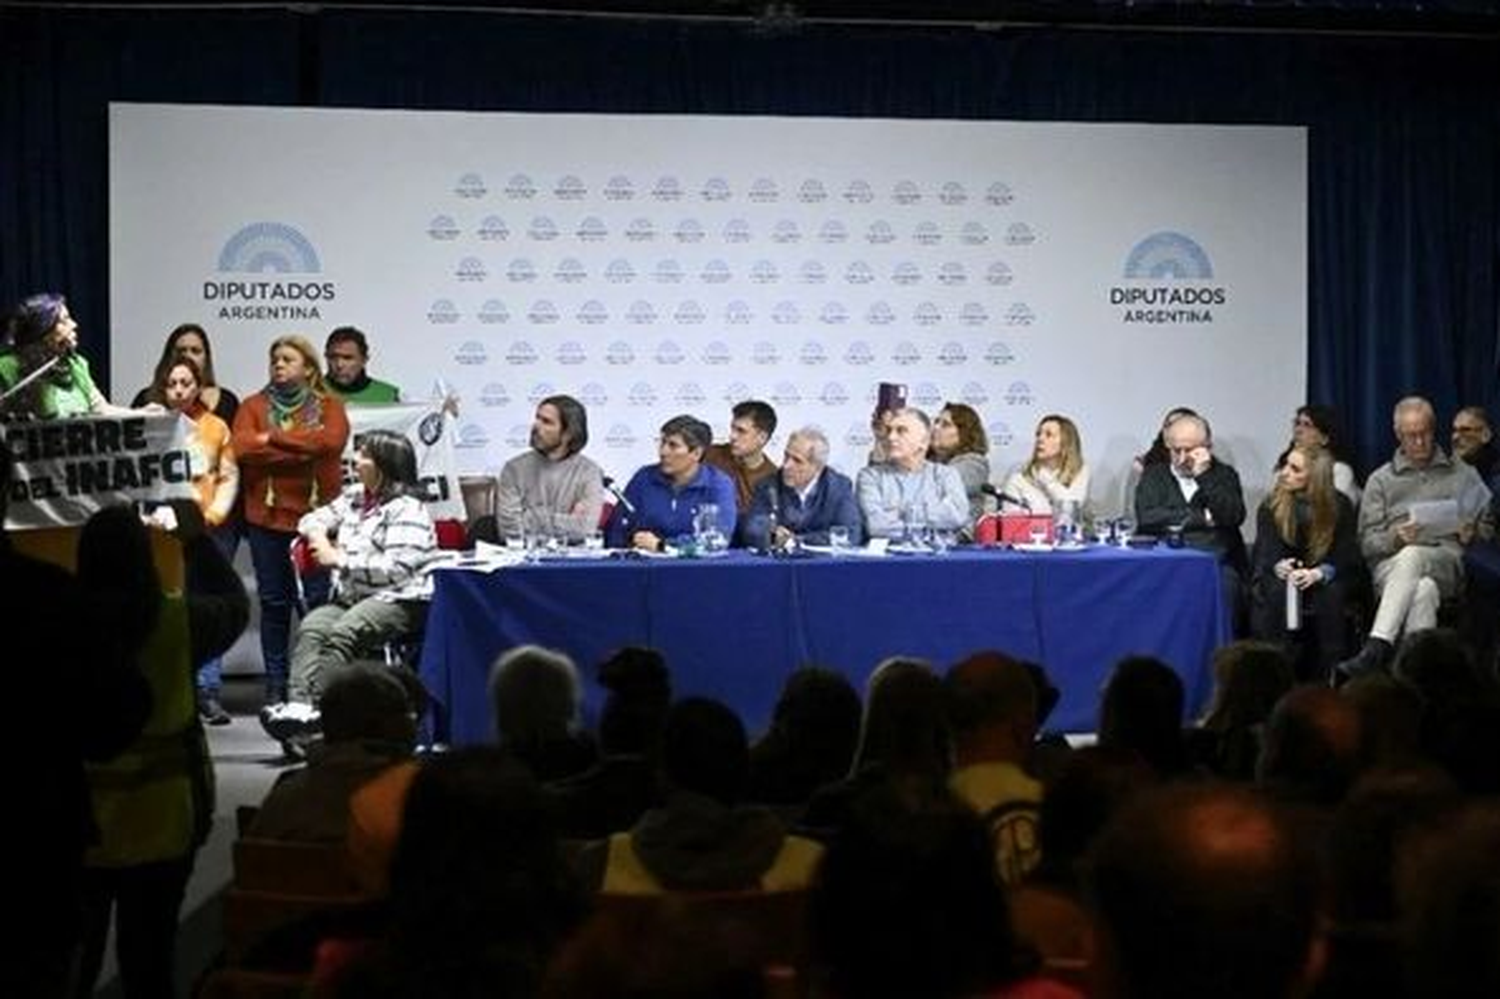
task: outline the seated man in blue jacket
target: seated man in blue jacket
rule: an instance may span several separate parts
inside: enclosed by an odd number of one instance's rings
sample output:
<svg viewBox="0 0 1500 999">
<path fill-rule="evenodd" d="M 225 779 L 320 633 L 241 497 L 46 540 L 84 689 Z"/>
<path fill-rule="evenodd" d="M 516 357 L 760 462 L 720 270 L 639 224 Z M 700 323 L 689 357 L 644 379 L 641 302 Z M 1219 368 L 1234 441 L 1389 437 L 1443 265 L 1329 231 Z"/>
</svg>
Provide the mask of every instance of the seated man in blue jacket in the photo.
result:
<svg viewBox="0 0 1500 999">
<path fill-rule="evenodd" d="M 747 516 L 743 519 L 740 543 L 749 547 L 783 548 L 795 540 L 803 544 L 828 545 L 830 527 L 841 526 L 847 529 L 849 545 L 863 544 L 862 520 L 851 479 L 827 466 L 830 445 L 822 431 L 808 426 L 789 435 L 785 448 L 783 464 L 779 474 L 762 481 L 756 487 Z"/>
<path fill-rule="evenodd" d="M 608 526 L 608 542 L 611 547 L 661 551 L 676 538 L 694 534 L 698 512 L 711 504 L 715 509 L 714 523 L 724 539 L 733 538 L 737 516 L 735 485 L 725 473 L 702 462 L 713 435 L 709 425 L 689 415 L 678 415 L 661 426 L 658 449 L 659 463 L 639 468 L 625 488 L 622 502 L 615 507 Z"/>
</svg>

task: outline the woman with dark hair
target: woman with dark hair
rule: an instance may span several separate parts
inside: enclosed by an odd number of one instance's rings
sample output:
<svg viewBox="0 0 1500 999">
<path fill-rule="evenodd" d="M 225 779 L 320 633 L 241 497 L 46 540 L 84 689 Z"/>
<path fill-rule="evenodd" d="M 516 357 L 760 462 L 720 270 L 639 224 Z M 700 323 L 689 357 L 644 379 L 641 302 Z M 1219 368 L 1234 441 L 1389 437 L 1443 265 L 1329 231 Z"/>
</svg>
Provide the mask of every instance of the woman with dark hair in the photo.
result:
<svg viewBox="0 0 1500 999">
<path fill-rule="evenodd" d="M 231 559 L 237 543 L 237 531 L 225 525 L 234 511 L 239 487 L 239 472 L 230 441 L 231 431 L 226 423 L 208 410 L 201 400 L 201 375 L 197 364 L 185 353 L 166 358 L 158 366 L 150 392 L 154 400 L 183 415 L 194 424 L 186 446 L 192 457 L 193 483 L 199 508 L 213 539 L 227 559 Z M 222 661 L 218 656 L 200 664 L 197 675 L 198 711 L 205 722 L 215 725 L 229 724 L 231 719 L 220 703 Z"/>
<path fill-rule="evenodd" d="M 1297 445 L 1290 450 L 1277 474 L 1276 484 L 1257 511 L 1257 534 L 1252 560 L 1253 629 L 1258 637 L 1283 643 L 1288 637 L 1286 588 L 1289 582 L 1300 591 L 1299 610 L 1305 605 L 1317 630 L 1318 661 L 1323 671 L 1345 658 L 1345 592 L 1351 575 L 1361 567 L 1354 509 L 1347 497 L 1335 489 L 1332 454 L 1314 445 Z"/>
<path fill-rule="evenodd" d="M 42 419 L 58 419 L 97 414 L 120 415 L 132 410 L 112 405 L 93 380 L 87 360 L 77 352 L 78 328 L 62 295 L 45 293 L 28 297 L 11 316 L 6 333 L 7 344 L 0 359 L 0 412 Z"/>
<path fill-rule="evenodd" d="M 181 324 L 171 331 L 165 343 L 157 367 L 158 374 L 162 367 L 179 356 L 185 356 L 197 365 L 200 375 L 200 400 L 205 409 L 228 424 L 232 424 L 240 403 L 235 393 L 219 386 L 216 382 L 211 345 L 207 333 L 201 325 L 189 322 Z M 161 397 L 160 386 L 155 382 L 136 393 L 132 405 L 138 408 L 153 402 L 168 406 L 167 401 Z"/>
<path fill-rule="evenodd" d="M 1338 416 L 1332 407 L 1316 404 L 1307 404 L 1298 408 L 1294 417 L 1292 442 L 1278 461 L 1279 468 L 1294 447 L 1320 447 L 1329 453 L 1333 461 L 1332 469 L 1334 487 L 1348 499 L 1353 508 L 1358 509 L 1362 492 L 1355 473 L 1347 461 L 1342 445 Z"/>
<path fill-rule="evenodd" d="M 982 491 L 990 479 L 989 442 L 979 414 L 967 404 L 948 402 L 933 420 L 929 454 L 929 459 L 954 467 L 963 482 L 970 506 L 969 518 L 970 526 L 986 512 L 987 495 Z"/>
<path fill-rule="evenodd" d="M 339 497 L 342 481 L 342 455 L 350 430 L 344 405 L 324 388 L 316 350 L 303 336 L 287 335 L 277 338 L 270 347 L 269 381 L 265 388 L 243 401 L 233 423 L 233 448 L 240 464 L 244 517 L 255 573 L 261 613 L 260 635 L 268 704 L 286 700 L 288 674 L 288 642 L 293 607 L 303 608 L 289 553 L 301 518 L 311 510 Z M 323 603 L 327 594 L 327 574 L 317 573 L 303 581 L 308 606 Z"/>
<path fill-rule="evenodd" d="M 398 599 L 394 592 L 413 579 L 437 547 L 434 526 L 419 490 L 414 449 L 406 436 L 387 430 L 371 430 L 359 438 L 355 469 L 359 480 L 334 501 L 301 517 L 297 532 L 306 539 L 313 561 L 334 573 L 333 600 L 307 614 L 299 626 L 291 659 L 287 703 L 262 710 L 261 721 L 272 736 L 283 741 L 313 728 L 319 717 L 315 704 L 331 673 L 362 654 L 377 651 L 386 640 L 418 630 L 425 609 L 418 599 Z"/>
<path fill-rule="evenodd" d="M 191 502 L 173 503 L 190 592 L 165 592 L 155 567 L 149 532 L 132 506 L 108 507 L 92 516 L 78 537 L 78 583 L 124 654 L 132 655 L 151 688 L 151 711 L 142 733 L 118 758 L 87 768 L 98 835 L 85 860 L 83 954 L 77 995 L 91 995 L 102 964 L 112 914 L 116 916 L 115 946 L 125 997 L 172 996 L 178 914 L 197 850 L 206 839 L 214 812 L 212 763 L 194 705 L 193 664 L 223 653 L 241 633 L 248 619 L 248 599 L 237 576 L 203 531 L 197 508 Z"/>
</svg>

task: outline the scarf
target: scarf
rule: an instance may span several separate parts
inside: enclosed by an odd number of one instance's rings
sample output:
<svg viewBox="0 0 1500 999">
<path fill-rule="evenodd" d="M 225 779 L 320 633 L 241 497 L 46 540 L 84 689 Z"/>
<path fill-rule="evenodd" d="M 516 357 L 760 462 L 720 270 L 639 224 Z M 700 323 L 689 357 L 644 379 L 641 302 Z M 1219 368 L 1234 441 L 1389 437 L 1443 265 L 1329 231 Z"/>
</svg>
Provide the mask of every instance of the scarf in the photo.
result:
<svg viewBox="0 0 1500 999">
<path fill-rule="evenodd" d="M 322 417 L 322 398 L 306 384 L 291 386 L 278 386 L 273 383 L 267 385 L 264 391 L 270 403 L 270 417 L 276 427 L 286 430 L 302 427 L 321 427 Z"/>
</svg>

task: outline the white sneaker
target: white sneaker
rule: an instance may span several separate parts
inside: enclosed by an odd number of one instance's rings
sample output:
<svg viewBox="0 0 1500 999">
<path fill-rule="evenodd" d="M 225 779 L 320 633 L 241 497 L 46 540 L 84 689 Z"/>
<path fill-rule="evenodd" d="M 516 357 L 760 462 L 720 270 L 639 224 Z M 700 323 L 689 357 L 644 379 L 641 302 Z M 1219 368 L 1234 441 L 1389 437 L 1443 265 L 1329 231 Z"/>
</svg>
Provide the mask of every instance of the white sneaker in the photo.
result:
<svg viewBox="0 0 1500 999">
<path fill-rule="evenodd" d="M 275 740 L 283 742 L 295 736 L 309 734 L 320 729 L 321 716 L 319 710 L 310 703 L 290 701 L 263 708 L 260 714 L 260 721 L 264 730 Z"/>
</svg>

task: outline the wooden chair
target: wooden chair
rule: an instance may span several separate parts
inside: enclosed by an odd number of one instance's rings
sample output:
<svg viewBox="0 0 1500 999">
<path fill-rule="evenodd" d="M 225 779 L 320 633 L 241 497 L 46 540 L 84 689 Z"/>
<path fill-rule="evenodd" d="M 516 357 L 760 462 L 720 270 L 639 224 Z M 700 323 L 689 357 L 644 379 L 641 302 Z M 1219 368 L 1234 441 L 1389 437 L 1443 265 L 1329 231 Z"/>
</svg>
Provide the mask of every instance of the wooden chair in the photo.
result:
<svg viewBox="0 0 1500 999">
<path fill-rule="evenodd" d="M 318 927 L 354 920 L 372 904 L 350 871 L 347 851 L 342 844 L 312 844 L 242 837 L 233 844 L 233 882 L 225 895 L 223 912 L 226 959 L 231 966 L 248 965 L 294 971 L 311 968 L 312 949 L 319 935 Z"/>
<path fill-rule="evenodd" d="M 343 898 L 360 895 L 360 889 L 349 869 L 347 852 L 343 844 L 314 844 L 263 839 L 240 838 L 233 845 L 233 886 L 239 889 L 321 897 Z"/>
</svg>

